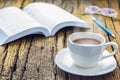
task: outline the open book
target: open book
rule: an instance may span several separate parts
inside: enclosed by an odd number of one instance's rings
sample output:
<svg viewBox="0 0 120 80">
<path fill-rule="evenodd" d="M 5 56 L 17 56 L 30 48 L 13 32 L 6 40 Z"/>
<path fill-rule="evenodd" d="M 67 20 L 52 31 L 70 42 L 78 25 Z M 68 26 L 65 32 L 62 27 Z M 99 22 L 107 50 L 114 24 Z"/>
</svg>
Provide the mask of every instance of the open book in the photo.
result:
<svg viewBox="0 0 120 80">
<path fill-rule="evenodd" d="M 56 6 L 56 5 L 45 3 L 39 2 L 35 2 L 37 3 L 32 3 L 28 5 L 22 10 L 16 7 L 8 7 L 0 10 L 0 45 L 2 45 L 15 40 L 24 36 L 32 34 L 42 34 L 46 36 L 51 36 L 55 35 L 55 33 L 59 30 L 64 27 L 71 26 L 81 27 L 85 28 L 89 28 L 88 24 L 82 20 L 74 16 L 61 8 Z"/>
</svg>

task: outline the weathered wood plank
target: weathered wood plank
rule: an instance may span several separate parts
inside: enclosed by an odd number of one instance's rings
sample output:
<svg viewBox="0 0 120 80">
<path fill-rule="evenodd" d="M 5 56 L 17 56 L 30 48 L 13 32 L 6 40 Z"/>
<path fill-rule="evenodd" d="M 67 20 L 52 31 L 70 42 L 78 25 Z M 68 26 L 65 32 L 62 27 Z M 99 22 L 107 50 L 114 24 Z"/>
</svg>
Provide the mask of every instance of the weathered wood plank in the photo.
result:
<svg viewBox="0 0 120 80">
<path fill-rule="evenodd" d="M 3 68 L 1 72 L 3 72 L 0 74 L 4 76 L 1 78 L 6 79 L 12 79 L 13 75 L 13 73 L 16 69 L 17 61 L 19 52 L 18 54 L 19 50 L 19 48 L 21 43 L 20 40 L 16 40 L 16 41 L 9 43 L 6 51 L 7 52 L 5 58 L 3 65 Z M 5 1 L 5 3 L 4 7 L 14 6 L 19 7 L 21 7 L 22 3 L 23 0 L 18 0 L 20 1 L 16 0 L 18 1 L 14 0 L 8 0 L 10 1 Z"/>
<path fill-rule="evenodd" d="M 101 8 L 106 7 L 108 7 L 107 0 L 103 0 L 97 1 L 99 0 L 94 0 L 93 3 L 95 5 Z M 105 20 L 104 16 L 100 15 L 96 15 L 95 18 L 96 16 L 99 21 L 100 19 L 100 21 L 103 25 L 107 25 L 105 24 Z M 98 29 L 99 33 L 103 35 L 103 36 L 107 36 L 107 33 L 99 27 L 98 28 L 98 24 L 97 26 L 94 22 L 94 24 Z M 107 42 L 108 40 L 108 38 L 106 37 Z"/>
<path fill-rule="evenodd" d="M 21 7 L 21 3 L 22 5 L 23 0 L 5 0 L 6 4 L 3 6 L 6 7 L 12 6 Z"/>
<path fill-rule="evenodd" d="M 23 0 L 23 2 L 21 6 L 21 8 L 23 8 L 29 4 L 35 1 L 33 0 Z"/>
<path fill-rule="evenodd" d="M 4 62 L 6 57 L 7 51 L 7 47 L 9 46 L 6 45 L 2 45 L 4 46 L 0 46 L 0 76 L 1 78 L 1 74 L 4 66 Z M 0 3 L 0 8 L 1 10 L 4 6 L 5 4 L 6 3 L 1 0 Z"/>
<path fill-rule="evenodd" d="M 84 11 L 86 7 L 93 4 L 94 5 L 96 5 L 102 8 L 103 7 L 110 7 L 116 9 L 118 12 L 119 14 L 119 7 L 118 0 L 72 0 L 4 0 L 6 1 L 2 0 L 0 2 L 0 8 L 11 6 L 15 6 L 21 8 L 23 8 L 28 4 L 32 2 L 43 2 L 52 3 L 57 5 L 63 8 L 74 15 L 86 21 L 91 27 L 92 28 L 88 30 L 84 29 L 74 28 L 70 27 L 59 30 L 54 37 L 49 37 L 47 38 L 41 35 L 33 35 L 25 37 L 10 43 L 8 45 L 0 46 L 0 76 L 0 80 L 10 79 L 13 80 L 119 80 L 120 76 L 119 74 L 120 70 L 119 68 L 120 66 L 120 55 L 118 54 L 115 56 L 117 60 L 118 64 L 117 68 L 112 72 L 108 74 L 100 76 L 92 77 L 85 77 L 71 74 L 63 71 L 56 66 L 54 62 L 55 54 L 56 56 L 57 52 L 64 48 L 68 47 L 68 38 L 70 34 L 74 32 L 85 31 L 96 32 L 101 34 L 105 37 L 107 41 L 114 41 L 118 43 L 118 45 L 120 45 L 120 41 L 119 43 L 120 37 L 120 29 L 119 24 L 120 26 L 120 22 L 119 20 L 115 20 L 110 18 L 99 15 L 86 15 Z M 94 23 L 93 22 L 91 18 L 94 17 L 92 16 L 96 17 L 113 32 L 116 36 L 116 38 L 112 38 L 109 36 L 100 28 Z M 111 51 L 113 49 L 110 47 L 107 49 Z M 118 14 L 117 19 L 119 19 L 119 15 Z M 119 54 L 120 52 L 120 51 L 118 52 Z"/>
<path fill-rule="evenodd" d="M 0 3 L 0 8 L 1 10 L 4 6 L 5 5 L 5 1 L 3 1 L 1 0 Z"/>
<path fill-rule="evenodd" d="M 13 73 L 13 78 L 11 79 L 16 80 L 21 80 L 24 74 L 25 68 L 26 70 L 26 65 L 29 53 L 30 47 L 31 49 L 32 37 L 28 36 L 29 37 L 24 37 L 21 42 L 21 46 L 20 46 L 19 50 L 18 54 L 19 52 L 16 64 L 16 69 Z"/>
<path fill-rule="evenodd" d="M 73 14 L 77 15 L 79 17 L 83 20 L 87 22 L 89 24 L 90 28 L 89 30 L 84 29 L 80 30 L 82 29 L 77 29 L 83 32 L 86 31 L 93 32 L 93 27 L 94 29 L 93 25 L 92 16 L 94 15 L 86 15 L 85 11 L 86 7 L 90 6 L 91 5 L 92 5 L 93 0 L 86 0 L 88 1 L 83 0 L 79 0 L 80 3 L 79 4 L 78 10 L 74 10 L 74 13 Z"/>
<path fill-rule="evenodd" d="M 15 41 L 17 42 L 11 43 L 9 44 L 7 54 L 5 58 L 4 65 L 2 66 L 4 66 L 2 71 L 2 75 L 6 75 L 5 76 L 7 75 L 9 79 L 10 78 L 11 80 L 13 72 L 15 71 L 15 67 L 18 55 L 19 47 L 20 47 L 19 44 L 20 46 L 20 41 Z"/>
<path fill-rule="evenodd" d="M 46 2 L 48 0 L 34 0 L 34 2 Z M 50 0 L 50 1 L 51 1 L 52 0 Z"/>
<path fill-rule="evenodd" d="M 54 45 L 56 41 L 54 40 L 56 40 L 55 37 L 52 37 L 46 38 L 42 36 L 38 35 L 34 37 L 29 53 L 26 65 L 26 69 L 24 73 L 23 79 L 30 79 L 34 80 L 38 79 L 45 80 L 53 80 L 55 79 L 54 72 L 55 72 L 54 69 L 54 55 L 56 50 L 55 45 Z M 41 0 L 36 0 L 39 1 Z"/>
<path fill-rule="evenodd" d="M 114 24 L 107 24 L 110 26 L 108 26 L 112 31 L 115 35 L 117 37 L 115 38 L 110 38 L 111 41 L 113 41 L 117 42 L 118 45 L 120 45 L 120 41 L 119 43 L 120 37 L 120 32 L 119 34 L 120 30 L 120 26 L 119 28 L 120 22 L 119 20 L 116 20 L 112 19 L 114 20 L 110 21 L 110 22 Z M 115 1 L 109 0 L 109 7 L 113 8 L 113 9 L 117 10 L 118 14 L 117 18 L 120 18 L 120 14 L 119 16 L 120 12 L 119 9 L 119 5 L 118 0 L 113 0 Z M 116 58 L 118 62 L 118 66 L 120 66 L 120 54 L 118 54 L 117 53 Z M 114 5 L 113 6 L 113 4 L 114 4 Z M 115 5 L 117 6 L 114 6 Z M 118 53 L 119 53 L 119 52 L 118 51 Z"/>
<path fill-rule="evenodd" d="M 53 3 L 55 1 L 53 0 L 48 0 L 45 2 L 49 3 Z"/>
<path fill-rule="evenodd" d="M 54 2 L 53 3 L 58 6 L 64 8 L 65 4 L 66 4 L 65 0 L 54 0 Z"/>
<path fill-rule="evenodd" d="M 58 31 L 56 35 L 56 53 L 54 55 L 54 59 L 55 57 L 55 56 L 57 53 L 58 52 L 66 46 L 64 45 L 65 41 L 66 35 L 64 35 L 65 33 L 65 29 L 62 29 Z M 66 77 L 66 73 L 60 69 L 55 65 L 55 78 L 56 76 L 55 80 L 65 80 L 66 79 L 65 75 Z M 53 3 L 64 9 L 65 9 L 66 3 L 66 1 L 62 0 L 55 0 Z"/>
<path fill-rule="evenodd" d="M 40 78 L 44 80 L 54 80 L 54 73 L 53 62 L 54 46 L 54 38 L 50 37 L 52 38 L 46 38 L 45 40 L 45 37 L 40 37 L 39 35 L 35 37 L 31 46 L 31 48 L 29 53 L 27 62 L 26 67 L 26 69 L 24 77 L 29 78 L 38 79 Z M 52 43 L 49 45 L 47 44 Z"/>
<path fill-rule="evenodd" d="M 95 15 L 87 15 L 85 12 L 86 7 L 87 7 L 93 4 L 93 0 L 79 0 L 80 3 L 79 4 L 78 8 L 73 11 L 73 14 L 77 15 L 79 17 L 83 20 L 87 22 L 90 26 L 90 29 L 88 30 L 84 29 L 80 30 L 82 29 L 78 29 L 78 31 L 87 32 L 85 31 L 91 32 L 95 32 L 99 33 L 99 30 L 97 26 L 96 27 L 92 20 L 92 17 Z M 95 77 L 89 77 L 79 76 L 73 75 L 72 77 L 71 75 L 71 80 L 73 80 L 75 78 L 77 80 L 103 80 L 102 77 L 99 76 Z"/>
<path fill-rule="evenodd" d="M 76 1 L 72 0 L 69 1 L 67 0 L 66 0 L 65 4 L 66 2 L 65 10 L 74 15 L 73 12 L 74 9 L 77 5 L 78 7 L 77 0 Z M 64 39 L 65 37 L 64 42 L 64 47 L 68 47 L 68 39 L 71 33 L 72 34 L 75 28 L 76 30 L 76 27 L 72 26 L 68 26 L 70 27 L 65 28 L 65 32 Z M 78 29 L 78 28 L 77 27 L 77 29 Z"/>
<path fill-rule="evenodd" d="M 112 19 L 107 17 L 102 16 L 102 19 L 104 20 L 101 20 L 104 25 L 108 28 L 116 35 L 115 29 L 114 28 Z M 115 71 L 112 72 L 108 74 L 107 73 L 105 77 L 104 75 L 104 79 L 107 80 L 114 80 L 118 79 L 118 75 L 116 75 L 117 71 L 119 72 L 118 66 L 115 70 Z M 103 4 L 100 5 L 96 0 L 96 3 L 98 3 L 99 7 L 102 7 L 100 8 L 105 7 L 110 7 L 111 4 L 112 4 L 113 4 L 114 0 L 110 5 L 110 3 L 109 4 L 107 0 L 106 1 L 104 0 L 104 2 L 101 0 L 100 4 L 101 3 Z M 110 36 L 107 37 L 109 38 L 105 37 L 107 41 L 114 41 L 114 40 L 115 39 Z M 110 51 L 112 51 L 112 48 L 110 47 L 107 49 Z M 105 33 L 101 33 L 105 36 L 107 36 L 107 34 Z M 109 76 L 111 77 L 106 77 Z M 103 7 L 103 5 L 104 5 L 104 6 Z M 116 6 L 117 8 L 117 5 Z M 115 41 L 115 42 L 116 42 L 117 41 Z"/>
<path fill-rule="evenodd" d="M 120 23 L 120 20 L 116 20 L 112 19 L 114 20 L 106 19 L 107 23 L 110 23 L 108 24 L 107 24 L 109 29 L 114 33 L 116 37 L 115 38 L 111 38 L 110 36 L 110 41 L 114 41 L 115 42 L 119 45 L 120 45 L 120 40 L 119 42 L 120 38 L 119 31 L 120 33 L 119 24 L 117 23 Z M 118 65 L 114 72 L 113 71 L 114 80 L 119 79 L 120 79 L 120 75 L 118 75 L 120 71 L 120 53 L 119 55 L 120 51 L 119 49 L 118 54 L 115 55 L 117 56 L 115 56 L 118 64 L 116 65 Z M 118 4 L 118 0 L 113 0 L 115 1 L 109 0 L 109 7 L 113 8 L 113 9 L 117 10 L 118 14 L 119 15 L 115 18 L 119 19 L 120 18 L 120 14 L 119 7 L 120 4 Z M 114 5 L 113 6 L 113 4 L 114 4 Z M 111 23 L 112 23 L 112 24 L 111 25 Z"/>
<path fill-rule="evenodd" d="M 73 13 L 73 15 L 77 16 L 77 17 L 81 18 L 81 17 L 85 19 L 83 19 L 84 20 L 87 21 L 87 20 L 89 16 L 87 15 L 85 17 L 83 17 L 81 15 L 82 12 L 86 9 L 81 8 L 82 7 L 86 8 L 87 7 L 87 5 L 83 5 L 89 3 L 90 6 L 90 2 L 92 4 L 92 2 L 90 0 L 89 1 L 87 1 L 87 3 L 85 3 L 85 1 L 80 1 L 80 3 L 78 3 L 79 1 L 76 2 L 76 4 L 73 5 L 72 3 L 71 8 L 72 6 L 78 6 L 78 8 L 75 7 L 73 8 L 72 13 Z M 83 80 L 88 80 L 89 79 L 89 80 L 96 80 L 96 77 L 83 77 L 83 76 L 77 76 L 77 75 L 70 74 L 69 72 L 68 75 L 66 75 L 67 76 L 67 80 L 80 80 L 83 79 Z M 78 31 L 87 31 L 85 29 L 73 28 L 73 32 L 76 32 L 77 31 L 78 32 Z M 67 38 L 66 38 L 66 43 L 68 41 L 68 38 L 69 36 L 72 32 L 71 32 L 72 30 L 69 31 L 69 30 L 67 30 L 67 36 L 66 36 Z M 93 24 L 89 22 L 90 20 L 88 20 L 88 21 L 90 24 Z M 101 78 L 99 77 L 99 80 L 101 80 Z M 69 3 L 69 6 L 70 6 L 70 3 Z M 75 3 L 75 2 L 74 3 Z M 84 4 L 83 3 L 84 3 Z M 79 4 L 79 5 L 78 4 Z M 92 27 L 91 27 L 92 28 Z M 92 30 L 92 29 L 91 30 Z"/>
<path fill-rule="evenodd" d="M 65 32 L 61 33 L 62 32 L 58 33 L 58 40 L 57 43 L 58 41 L 57 47 L 58 52 L 59 51 L 63 48 L 67 47 L 68 45 L 67 46 L 68 42 L 68 37 L 71 32 L 73 28 L 69 27 L 67 28 L 61 29 Z M 63 71 L 57 67 L 56 70 L 57 68 L 56 79 L 57 80 L 69 80 L 69 74 Z M 72 13 L 73 9 L 74 5 L 75 6 L 72 2 L 73 1 L 64 1 L 64 3 L 62 3 L 62 7 L 67 11 L 71 13 Z"/>
<path fill-rule="evenodd" d="M 120 5 L 120 1 L 118 0 L 113 0 L 115 1 L 111 0 L 108 0 L 109 7 L 115 9 L 118 13 L 117 17 L 113 18 L 113 20 L 115 20 L 120 21 L 120 9 L 119 11 Z"/>
</svg>

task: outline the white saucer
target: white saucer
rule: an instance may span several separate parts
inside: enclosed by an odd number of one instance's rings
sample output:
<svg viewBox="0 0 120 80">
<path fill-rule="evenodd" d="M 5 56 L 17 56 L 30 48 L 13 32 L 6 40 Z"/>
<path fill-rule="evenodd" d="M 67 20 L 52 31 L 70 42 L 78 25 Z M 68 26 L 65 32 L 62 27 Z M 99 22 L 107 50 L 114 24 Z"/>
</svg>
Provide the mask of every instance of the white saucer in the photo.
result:
<svg viewBox="0 0 120 80">
<path fill-rule="evenodd" d="M 116 68 L 117 64 L 115 58 L 113 56 L 103 60 L 99 62 L 98 66 L 94 67 L 95 68 L 90 68 L 88 69 L 79 67 L 74 64 L 72 59 L 71 58 L 69 54 L 69 50 L 70 49 L 66 48 L 64 49 L 63 49 L 59 52 L 58 53 L 55 58 L 55 63 L 56 63 L 58 67 L 67 72 L 78 75 L 87 76 L 93 76 L 102 75 L 108 73 L 112 71 Z M 109 54 L 109 52 L 105 50 L 104 53 L 105 54 Z"/>
</svg>

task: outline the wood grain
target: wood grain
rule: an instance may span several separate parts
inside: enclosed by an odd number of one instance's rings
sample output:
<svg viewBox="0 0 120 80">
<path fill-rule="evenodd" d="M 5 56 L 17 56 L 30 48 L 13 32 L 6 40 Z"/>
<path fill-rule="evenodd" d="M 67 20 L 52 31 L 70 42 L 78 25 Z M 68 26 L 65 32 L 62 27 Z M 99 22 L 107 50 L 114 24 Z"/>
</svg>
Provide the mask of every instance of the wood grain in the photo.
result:
<svg viewBox="0 0 120 80">
<path fill-rule="evenodd" d="M 120 80 L 120 53 L 119 55 L 120 51 L 119 49 L 117 56 L 116 54 L 115 57 L 117 61 L 117 66 L 115 70 L 114 71 L 104 75 L 98 76 L 80 76 L 68 73 L 62 70 L 58 67 L 56 65 L 54 62 L 55 57 L 58 52 L 62 49 L 68 47 L 68 39 L 70 34 L 74 32 L 93 32 L 101 34 L 104 36 L 107 42 L 109 41 L 113 41 L 120 45 L 120 10 L 119 5 L 120 7 L 120 1 L 118 0 L 0 0 L 0 9 L 11 6 L 15 6 L 20 8 L 22 9 L 27 5 L 33 2 L 42 2 L 51 3 L 56 5 L 62 8 L 71 13 L 77 17 L 80 18 L 85 21 L 89 24 L 91 28 L 88 30 L 71 26 L 69 27 L 64 28 L 60 30 L 52 37 L 47 37 L 47 38 L 42 35 L 29 35 L 17 40 L 5 45 L 1 46 L 0 47 L 0 80 Z M 108 7 L 113 8 L 118 12 L 118 16 L 115 18 L 111 18 L 100 15 L 90 15 L 85 13 L 85 8 L 91 5 L 95 5 L 101 7 L 99 8 Z M 115 34 L 116 38 L 113 38 L 107 34 L 92 21 L 92 17 L 96 17 L 98 19 L 108 28 Z M 114 47 L 110 47 L 106 49 L 112 52 L 113 48 Z"/>
</svg>

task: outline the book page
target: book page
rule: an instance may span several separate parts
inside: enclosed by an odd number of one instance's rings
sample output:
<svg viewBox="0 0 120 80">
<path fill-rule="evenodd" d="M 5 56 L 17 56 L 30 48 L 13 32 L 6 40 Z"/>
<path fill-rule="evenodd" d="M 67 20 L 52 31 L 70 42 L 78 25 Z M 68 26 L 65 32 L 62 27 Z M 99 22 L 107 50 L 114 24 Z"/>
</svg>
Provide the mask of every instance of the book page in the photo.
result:
<svg viewBox="0 0 120 80">
<path fill-rule="evenodd" d="M 18 8 L 14 7 L 7 7 L 9 8 L 5 8 L 1 10 L 0 11 L 0 24 L 1 22 L 3 26 L 0 26 L 0 30 L 1 29 L 9 36 L 11 36 L 19 33 L 28 29 L 30 29 L 36 27 L 40 27 L 41 26 L 42 28 L 42 25 L 35 20 L 33 19 L 28 15 Z"/>
<path fill-rule="evenodd" d="M 66 22 L 79 22 L 83 24 L 85 24 L 85 25 L 86 26 L 80 26 L 83 27 L 88 27 L 85 22 L 79 19 L 66 11 L 61 8 L 60 8 L 55 5 L 46 3 L 38 2 L 36 3 L 34 3 L 30 4 L 23 9 L 23 11 L 27 13 L 37 20 L 37 21 L 43 25 L 47 28 L 49 28 L 47 29 L 51 32 L 55 26 L 61 23 Z"/>
</svg>

